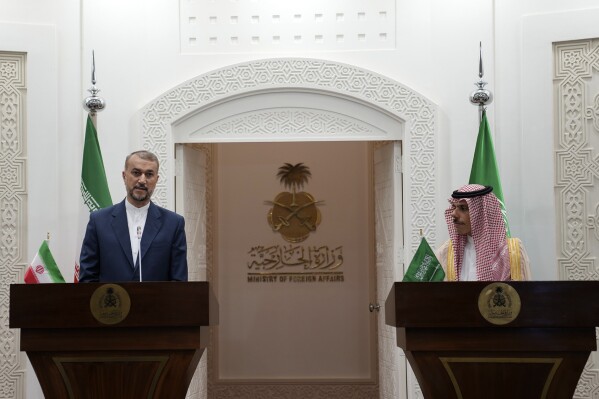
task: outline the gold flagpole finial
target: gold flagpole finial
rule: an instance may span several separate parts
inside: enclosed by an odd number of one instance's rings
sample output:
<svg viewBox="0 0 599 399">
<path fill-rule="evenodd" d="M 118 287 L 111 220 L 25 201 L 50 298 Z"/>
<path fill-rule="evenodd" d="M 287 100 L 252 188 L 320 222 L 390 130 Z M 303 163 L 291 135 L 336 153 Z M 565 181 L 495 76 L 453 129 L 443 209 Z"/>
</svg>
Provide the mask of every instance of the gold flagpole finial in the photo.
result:
<svg viewBox="0 0 599 399">
<path fill-rule="evenodd" d="M 423 235 L 423 231 L 424 230 L 420 229 L 420 237 L 424 236 Z"/>
</svg>

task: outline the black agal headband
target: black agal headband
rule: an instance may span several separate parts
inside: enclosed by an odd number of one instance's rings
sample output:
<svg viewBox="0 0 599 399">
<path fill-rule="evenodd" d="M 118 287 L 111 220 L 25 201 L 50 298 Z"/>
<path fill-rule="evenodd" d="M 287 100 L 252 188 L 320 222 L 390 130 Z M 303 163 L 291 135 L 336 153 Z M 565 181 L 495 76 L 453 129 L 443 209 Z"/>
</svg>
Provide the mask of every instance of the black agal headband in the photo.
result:
<svg viewBox="0 0 599 399">
<path fill-rule="evenodd" d="M 457 190 L 453 191 L 452 195 L 451 196 L 456 199 L 469 198 L 485 195 L 492 192 L 494 187 L 490 186 L 485 186 L 484 188 L 479 190 L 467 192 L 461 192 Z"/>
</svg>

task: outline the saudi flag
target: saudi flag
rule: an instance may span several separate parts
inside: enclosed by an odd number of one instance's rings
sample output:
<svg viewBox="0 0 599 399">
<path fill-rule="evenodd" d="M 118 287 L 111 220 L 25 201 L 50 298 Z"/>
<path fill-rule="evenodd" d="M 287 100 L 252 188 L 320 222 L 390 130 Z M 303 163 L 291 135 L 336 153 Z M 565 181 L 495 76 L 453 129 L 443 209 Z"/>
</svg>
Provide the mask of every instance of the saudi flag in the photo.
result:
<svg viewBox="0 0 599 399">
<path fill-rule="evenodd" d="M 426 239 L 423 236 L 421 242 L 404 276 L 403 281 L 406 282 L 418 282 L 443 281 L 445 277 L 445 273 Z"/>
<path fill-rule="evenodd" d="M 486 111 L 483 111 L 474 154 L 469 182 L 471 184 L 478 184 L 493 187 L 493 193 L 499 200 L 503 217 L 505 224 L 507 236 L 511 237 L 504 200 L 494 148 L 489 126 L 488 120 L 486 115 Z"/>
<path fill-rule="evenodd" d="M 107 182 L 103 161 L 96 130 L 92 118 L 88 114 L 82 162 L 81 183 L 81 197 L 79 216 L 79 228 L 78 243 L 76 255 L 74 282 L 78 282 L 79 272 L 79 254 L 90 212 L 113 205 Z"/>
<path fill-rule="evenodd" d="M 66 283 L 51 253 L 46 241 L 44 240 L 33 260 L 26 270 L 24 278 L 25 283 L 29 284 L 48 283 Z"/>
</svg>

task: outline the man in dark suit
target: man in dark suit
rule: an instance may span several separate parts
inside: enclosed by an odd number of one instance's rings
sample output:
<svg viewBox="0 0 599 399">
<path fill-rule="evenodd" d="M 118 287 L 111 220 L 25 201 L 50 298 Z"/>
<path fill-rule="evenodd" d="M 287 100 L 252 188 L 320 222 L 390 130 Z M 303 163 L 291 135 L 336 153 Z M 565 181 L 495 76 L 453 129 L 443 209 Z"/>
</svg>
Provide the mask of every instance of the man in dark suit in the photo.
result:
<svg viewBox="0 0 599 399">
<path fill-rule="evenodd" d="M 148 151 L 135 151 L 126 158 L 124 170 L 122 174 L 127 193 L 127 198 L 120 203 L 91 213 L 83 243 L 80 256 L 80 282 L 152 281 L 188 281 L 188 270 L 186 256 L 186 240 L 183 217 L 173 212 L 155 205 L 150 199 L 158 180 L 159 161 L 155 155 Z"/>
</svg>

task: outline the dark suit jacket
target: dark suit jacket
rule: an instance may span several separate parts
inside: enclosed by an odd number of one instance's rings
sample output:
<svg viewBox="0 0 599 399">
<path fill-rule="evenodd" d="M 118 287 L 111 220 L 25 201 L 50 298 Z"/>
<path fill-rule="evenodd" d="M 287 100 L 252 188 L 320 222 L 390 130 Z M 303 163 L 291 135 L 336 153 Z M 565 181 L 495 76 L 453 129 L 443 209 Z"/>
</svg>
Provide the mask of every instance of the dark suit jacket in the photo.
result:
<svg viewBox="0 0 599 399">
<path fill-rule="evenodd" d="M 80 282 L 102 282 L 139 281 L 139 264 L 135 264 L 132 258 L 132 251 L 124 199 L 121 203 L 91 213 L 83 243 L 80 256 Z M 187 251 L 183 217 L 173 212 L 160 207 L 151 202 L 148 211 L 146 222 L 141 240 L 141 265 L 143 281 L 188 281 L 188 271 L 186 255 Z"/>
</svg>

